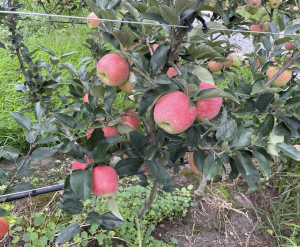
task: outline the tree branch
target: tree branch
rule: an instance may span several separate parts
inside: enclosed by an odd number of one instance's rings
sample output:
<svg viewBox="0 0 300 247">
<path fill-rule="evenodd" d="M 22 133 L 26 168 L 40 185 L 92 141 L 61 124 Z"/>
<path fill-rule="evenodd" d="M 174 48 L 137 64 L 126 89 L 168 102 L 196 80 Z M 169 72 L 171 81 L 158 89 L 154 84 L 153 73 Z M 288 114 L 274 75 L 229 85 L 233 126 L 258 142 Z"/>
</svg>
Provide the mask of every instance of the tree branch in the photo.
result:
<svg viewBox="0 0 300 247">
<path fill-rule="evenodd" d="M 270 86 L 286 69 L 291 66 L 296 59 L 300 56 L 300 51 L 298 51 L 291 59 L 288 63 L 277 72 L 270 80 L 265 83 L 266 86 Z"/>
<path fill-rule="evenodd" d="M 195 198 L 194 202 L 193 207 L 198 207 L 199 204 L 201 199 L 204 197 L 205 193 L 205 186 L 206 188 L 207 180 L 205 178 L 204 174 L 203 174 L 201 179 L 199 187 L 195 192 Z"/>
</svg>

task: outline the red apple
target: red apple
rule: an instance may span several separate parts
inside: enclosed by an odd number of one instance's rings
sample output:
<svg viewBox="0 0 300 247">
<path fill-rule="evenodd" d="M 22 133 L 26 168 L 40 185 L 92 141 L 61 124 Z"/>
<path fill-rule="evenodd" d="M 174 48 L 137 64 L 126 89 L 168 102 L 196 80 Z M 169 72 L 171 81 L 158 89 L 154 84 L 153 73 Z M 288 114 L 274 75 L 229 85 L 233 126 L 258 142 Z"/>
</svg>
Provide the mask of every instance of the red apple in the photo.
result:
<svg viewBox="0 0 300 247">
<path fill-rule="evenodd" d="M 208 65 L 209 69 L 213 72 L 217 72 L 221 70 L 223 66 L 223 63 L 214 61 L 212 61 L 208 63 Z"/>
<path fill-rule="evenodd" d="M 228 68 L 232 66 L 233 64 L 234 58 L 230 55 L 229 54 L 226 58 L 226 59 L 230 59 L 232 61 L 229 61 L 223 62 L 223 65 Z"/>
<path fill-rule="evenodd" d="M 72 171 L 78 169 L 84 170 L 88 164 L 89 163 L 81 163 L 75 160 L 72 166 Z"/>
<path fill-rule="evenodd" d="M 119 123 L 126 124 L 128 124 L 133 130 L 138 131 L 140 127 L 140 121 L 138 117 L 128 116 L 124 115 L 126 116 L 123 116 L 123 120 Z M 126 111 L 125 113 L 134 115 L 138 115 L 132 110 L 128 110 L 130 111 Z M 119 113 L 123 113 L 125 112 L 121 112 Z"/>
<path fill-rule="evenodd" d="M 7 231 L 8 231 L 9 225 L 8 221 L 3 217 L 0 217 L 0 239 L 4 237 Z"/>
<path fill-rule="evenodd" d="M 113 167 L 109 166 L 98 166 L 93 169 L 92 189 L 92 193 L 96 196 L 105 197 L 110 197 L 114 195 L 117 192 L 118 188 L 118 176 L 116 171 Z"/>
<path fill-rule="evenodd" d="M 261 32 L 262 31 L 260 26 L 258 25 L 253 25 L 252 26 L 251 25 L 249 29 L 250 31 L 254 31 Z M 255 36 L 259 36 L 261 34 L 259 33 L 251 33 L 251 35 Z"/>
<path fill-rule="evenodd" d="M 88 93 L 85 93 L 84 98 L 83 96 L 83 101 L 89 103 L 88 97 Z"/>
<path fill-rule="evenodd" d="M 221 108 L 222 104 L 222 98 L 220 97 L 216 97 L 218 98 L 213 98 L 202 100 L 196 101 L 197 105 L 196 106 L 196 120 L 201 122 L 202 118 L 206 118 L 209 120 L 215 117 L 219 112 Z M 217 87 L 213 85 L 208 83 L 203 83 L 201 82 L 199 86 L 199 88 L 204 89 L 215 88 Z"/>
<path fill-rule="evenodd" d="M 269 86 L 274 87 L 281 87 L 289 82 L 292 77 L 292 71 L 288 69 L 287 69 Z M 275 76 L 280 69 L 282 67 L 269 67 L 266 73 L 267 77 L 267 80 L 269 80 Z"/>
<path fill-rule="evenodd" d="M 114 126 L 104 126 L 102 129 L 102 130 L 104 133 L 104 137 L 114 136 L 118 135 L 118 132 L 116 127 Z M 92 133 L 95 130 L 93 129 L 88 129 L 87 132 L 88 136 L 87 137 L 88 140 L 90 138 Z M 106 121 L 103 119 L 95 119 L 102 123 Z M 89 126 L 90 127 L 92 123 L 90 123 Z"/>
<path fill-rule="evenodd" d="M 167 72 L 168 77 L 170 78 L 178 75 L 178 73 L 173 67 L 169 67 L 169 68 Z M 180 67 L 183 67 L 179 64 L 176 64 Z"/>
<path fill-rule="evenodd" d="M 99 61 L 97 65 L 97 74 L 101 81 L 105 84 L 109 86 L 118 86 L 126 82 L 129 76 L 130 70 L 129 72 L 129 67 L 125 60 L 116 54 L 111 53 L 102 57 Z"/>
<path fill-rule="evenodd" d="M 286 42 L 285 47 L 287 50 L 294 50 L 295 48 L 296 47 L 292 44 L 288 42 Z"/>
<path fill-rule="evenodd" d="M 133 91 L 131 91 L 135 88 L 134 87 L 129 81 L 128 79 L 126 82 L 120 85 L 119 86 L 120 89 L 124 92 L 128 94 L 133 94 Z"/>
<path fill-rule="evenodd" d="M 191 170 L 195 173 L 197 174 L 201 174 L 201 173 L 196 167 L 194 163 L 193 156 L 194 153 L 190 153 L 188 161 L 189 161 L 189 165 Z"/>
<path fill-rule="evenodd" d="M 87 22 L 88 26 L 92 29 L 94 29 L 102 22 L 99 20 L 87 20 Z M 98 18 L 93 12 L 91 13 L 86 17 L 89 18 L 95 18 L 99 19 Z"/>
<path fill-rule="evenodd" d="M 154 109 L 154 119 L 157 125 L 163 129 L 167 132 L 171 134 L 178 134 L 184 131 L 190 127 L 193 123 L 196 117 L 196 107 L 189 108 L 189 97 L 185 94 L 181 92 L 177 91 L 172 93 L 167 94 L 161 97 L 157 102 Z"/>
<path fill-rule="evenodd" d="M 93 163 L 93 159 L 88 158 L 85 154 L 85 157 L 88 163 Z"/>
</svg>

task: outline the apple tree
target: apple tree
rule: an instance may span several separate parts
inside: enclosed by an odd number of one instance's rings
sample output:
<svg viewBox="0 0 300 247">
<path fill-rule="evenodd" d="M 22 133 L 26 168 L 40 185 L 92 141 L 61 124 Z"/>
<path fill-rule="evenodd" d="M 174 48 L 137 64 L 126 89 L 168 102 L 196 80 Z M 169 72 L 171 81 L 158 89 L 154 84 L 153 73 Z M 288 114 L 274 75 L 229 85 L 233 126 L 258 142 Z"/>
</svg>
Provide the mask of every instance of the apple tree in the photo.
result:
<svg viewBox="0 0 300 247">
<path fill-rule="evenodd" d="M 15 183 L 16 177 L 31 177 L 33 172 L 30 168 L 31 160 L 41 160 L 60 152 L 75 159 L 73 170 L 66 177 L 63 194 L 58 203 L 59 208 L 72 215 L 80 214 L 84 207 L 84 202 L 94 194 L 101 197 L 107 197 L 111 205 L 112 213 L 99 214 L 92 209 L 85 220 L 89 224 L 95 224 L 104 229 L 111 229 L 119 226 L 125 221 L 118 211 L 113 195 L 116 191 L 117 177 L 136 175 L 144 167 L 147 174 L 138 174 L 141 186 L 148 186 L 148 178 L 154 179 L 150 197 L 146 200 L 138 216 L 140 220 L 157 197 L 156 193 L 168 193 L 174 190 L 170 174 L 178 175 L 180 166 L 184 166 L 183 158 L 189 152 L 190 168 L 203 175 L 199 187 L 195 192 L 195 207 L 204 195 L 206 182 L 221 173 L 223 179 L 235 180 L 241 174 L 249 184 L 249 193 L 268 181 L 278 179 L 285 171 L 292 171 L 300 156 L 297 145 L 300 134 L 300 93 L 297 76 L 300 63 L 299 38 L 297 34 L 300 26 L 293 23 L 296 13 L 287 9 L 295 9 L 296 1 L 232 0 L 227 1 L 193 0 L 162 1 L 156 0 L 130 2 L 121 0 L 101 1 L 85 0 L 91 11 L 103 21 L 89 20 L 91 29 L 86 35 L 86 47 L 90 52 L 90 56 L 84 58 L 80 68 L 76 68 L 67 60 L 75 51 L 58 56 L 50 49 L 40 46 L 35 51 L 29 51 L 21 34 L 21 21 L 26 21 L 26 17 L 10 14 L 1 14 L 1 24 L 10 27 L 11 34 L 0 46 L 10 51 L 20 63 L 20 72 L 24 77 L 24 84 L 17 85 L 17 90 L 23 96 L 24 110 L 10 113 L 20 127 L 26 131 L 26 139 L 30 147 L 25 155 L 16 147 L 4 146 L 0 148 L 0 157 L 16 162 L 16 174 L 10 179 L 0 167 L 0 182 L 2 199 L 8 194 L 34 188 L 29 182 Z M 227 38 L 236 35 L 242 35 L 253 42 L 253 51 L 244 54 L 245 60 L 238 60 L 234 54 L 243 44 L 231 44 Z M 80 231 L 80 224 L 74 223 L 66 227 L 56 239 L 57 244 L 67 241 Z M 123 101 L 130 101 L 129 106 L 119 109 L 113 106 L 117 96 L 123 90 L 126 94 Z M 206 22 L 208 29 L 197 23 L 196 16 L 207 10 L 210 14 L 210 20 Z M 6 10 L 16 11 L 25 6 L 17 1 L 1 7 Z M 38 51 L 48 53 L 50 63 L 35 58 Z M 30 121 L 25 112 L 34 112 L 36 122 Z"/>
</svg>

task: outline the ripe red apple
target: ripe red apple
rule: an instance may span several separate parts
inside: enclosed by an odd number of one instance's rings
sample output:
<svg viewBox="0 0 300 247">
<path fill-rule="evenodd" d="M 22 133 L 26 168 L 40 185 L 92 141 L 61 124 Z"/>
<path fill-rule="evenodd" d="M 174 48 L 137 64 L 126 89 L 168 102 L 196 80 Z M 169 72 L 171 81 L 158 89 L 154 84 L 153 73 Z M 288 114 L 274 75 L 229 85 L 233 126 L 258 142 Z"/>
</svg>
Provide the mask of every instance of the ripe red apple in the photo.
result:
<svg viewBox="0 0 300 247">
<path fill-rule="evenodd" d="M 264 22 L 262 25 L 261 30 L 264 32 L 268 32 L 269 31 L 268 26 L 268 22 Z"/>
<path fill-rule="evenodd" d="M 116 127 L 114 126 L 104 126 L 102 129 L 102 130 L 104 133 L 104 137 L 114 136 L 118 135 L 118 132 Z M 88 129 L 87 132 L 88 136 L 87 137 L 88 140 L 90 138 L 92 133 L 95 130 L 93 129 Z M 101 123 L 104 123 L 105 121 L 105 119 L 95 119 L 97 120 Z M 89 126 L 90 127 L 92 123 L 90 123 Z"/>
<path fill-rule="evenodd" d="M 296 47 L 292 44 L 288 42 L 286 42 L 285 47 L 287 50 L 294 50 L 295 48 Z"/>
<path fill-rule="evenodd" d="M 87 20 L 87 22 L 88 26 L 92 29 L 94 29 L 102 22 L 99 20 Z M 89 18 L 95 18 L 99 19 L 98 18 L 93 12 L 91 13 L 86 17 Z"/>
<path fill-rule="evenodd" d="M 272 9 L 276 9 L 280 6 L 281 2 L 280 0 L 270 0 L 269 3 L 270 8 Z"/>
<path fill-rule="evenodd" d="M 220 62 L 212 61 L 208 63 L 208 65 L 209 69 L 213 72 L 217 72 L 221 70 L 223 66 L 224 65 Z"/>
<path fill-rule="evenodd" d="M 83 101 L 89 103 L 88 97 L 88 93 L 85 93 L 84 98 L 83 96 Z"/>
<path fill-rule="evenodd" d="M 8 221 L 3 217 L 0 217 L 0 239 L 4 237 L 7 231 L 8 231 L 9 225 Z"/>
<path fill-rule="evenodd" d="M 188 158 L 190 168 L 193 172 L 197 174 L 201 174 L 201 173 L 196 167 L 194 163 L 193 156 L 194 153 L 190 153 L 189 156 L 189 160 Z"/>
<path fill-rule="evenodd" d="M 213 98 L 202 100 L 197 101 L 196 110 L 196 120 L 201 122 L 202 118 L 206 118 L 209 120 L 215 117 L 219 112 L 221 108 L 222 104 L 222 98 L 220 97 L 216 97 L 218 98 Z M 213 85 L 208 83 L 203 83 L 201 82 L 199 86 L 199 88 L 204 89 L 215 88 L 217 87 Z"/>
<path fill-rule="evenodd" d="M 98 166 L 93 169 L 92 189 L 92 193 L 96 196 L 105 197 L 110 197 L 114 195 L 117 192 L 118 188 L 118 176 L 116 171 L 113 167 L 109 166 Z"/>
<path fill-rule="evenodd" d="M 281 87 L 289 82 L 292 77 L 292 71 L 288 69 L 287 69 L 269 86 L 274 87 Z M 281 67 L 269 67 L 266 73 L 267 77 L 267 80 L 269 80 L 274 77 L 275 73 L 276 75 L 278 71 L 279 71 Z"/>
<path fill-rule="evenodd" d="M 119 123 L 125 124 L 128 124 L 133 130 L 138 131 L 140 127 L 140 122 L 139 118 L 131 116 L 123 116 L 123 120 Z M 134 115 L 138 115 L 132 110 L 128 110 L 130 111 L 126 111 L 125 113 Z M 119 113 L 123 113 L 125 112 L 121 112 Z"/>
<path fill-rule="evenodd" d="M 168 77 L 170 78 L 178 75 L 178 73 L 173 67 L 169 67 L 169 68 L 167 72 Z M 183 67 L 179 64 L 176 64 L 180 67 Z"/>
<path fill-rule="evenodd" d="M 262 31 L 260 26 L 258 25 L 253 25 L 252 26 L 251 25 L 249 29 L 250 31 L 254 31 L 261 32 Z M 251 35 L 255 36 L 259 36 L 261 34 L 259 33 L 251 33 Z"/>
<path fill-rule="evenodd" d="M 117 86 L 122 84 L 126 82 L 129 76 L 130 70 L 129 72 L 129 67 L 125 60 L 116 54 L 111 53 L 102 57 L 99 61 L 97 65 L 97 74 L 101 81 L 105 84 L 109 86 Z"/>
<path fill-rule="evenodd" d="M 189 108 L 189 97 L 181 92 L 177 91 L 172 93 L 167 94 L 161 97 L 157 102 L 154 109 L 154 119 L 157 125 L 163 129 L 167 132 L 171 134 L 178 134 L 184 131 L 190 127 L 193 123 L 196 117 L 196 107 Z"/>
<path fill-rule="evenodd" d="M 232 66 L 233 64 L 234 58 L 230 55 L 229 54 L 226 58 L 226 59 L 230 59 L 232 61 L 229 61 L 223 62 L 223 65 L 228 68 Z"/>
<path fill-rule="evenodd" d="M 78 169 L 84 170 L 88 164 L 89 163 L 81 163 L 75 160 L 72 166 L 72 171 Z"/>
</svg>

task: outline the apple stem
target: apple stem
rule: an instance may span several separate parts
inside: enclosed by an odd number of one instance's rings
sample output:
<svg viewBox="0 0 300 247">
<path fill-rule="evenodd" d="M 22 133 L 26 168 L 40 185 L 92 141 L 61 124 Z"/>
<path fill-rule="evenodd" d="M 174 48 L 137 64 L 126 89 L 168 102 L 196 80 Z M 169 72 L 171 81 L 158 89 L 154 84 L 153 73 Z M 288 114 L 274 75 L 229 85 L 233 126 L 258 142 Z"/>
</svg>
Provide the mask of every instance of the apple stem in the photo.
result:
<svg viewBox="0 0 300 247">
<path fill-rule="evenodd" d="M 150 45 L 149 41 L 149 37 L 147 35 L 146 39 L 146 43 L 149 49 L 151 57 L 152 55 L 153 57 L 153 51 Z"/>
<path fill-rule="evenodd" d="M 198 188 L 194 193 L 195 193 L 195 198 L 194 202 L 193 207 L 198 207 L 199 204 L 201 200 L 205 195 L 205 188 L 207 184 L 207 179 L 206 181 L 205 177 L 203 173 L 200 183 L 200 184 Z"/>
<path fill-rule="evenodd" d="M 266 86 L 270 86 L 286 69 L 291 66 L 294 61 L 300 56 L 300 51 L 298 51 L 291 59 L 291 60 L 287 62 L 287 64 L 278 71 L 270 80 L 265 83 Z"/>
</svg>

